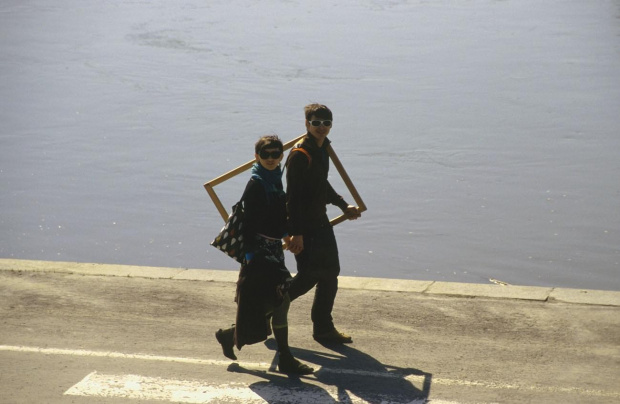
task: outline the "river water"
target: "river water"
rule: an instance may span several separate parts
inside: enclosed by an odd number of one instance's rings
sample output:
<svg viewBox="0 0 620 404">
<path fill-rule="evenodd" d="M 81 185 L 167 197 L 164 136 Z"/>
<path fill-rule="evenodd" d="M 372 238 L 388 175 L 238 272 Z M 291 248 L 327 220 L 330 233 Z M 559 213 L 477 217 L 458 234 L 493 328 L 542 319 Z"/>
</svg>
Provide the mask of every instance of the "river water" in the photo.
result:
<svg viewBox="0 0 620 404">
<path fill-rule="evenodd" d="M 314 101 L 328 105 L 334 111 L 333 146 L 368 208 L 361 219 L 336 226 L 343 275 L 483 283 L 494 279 L 512 284 L 620 290 L 620 18 L 620 1 L 612 0 L 348 1 L 163 1 L 2 0 L 0 10 L 0 257 L 213 269 L 236 269 L 235 262 L 208 245 L 223 223 L 202 184 L 252 159 L 254 141 L 262 134 L 275 133 L 288 141 L 304 132 L 303 106 Z M 215 188 L 227 209 L 238 199 L 249 174 L 245 173 Z M 353 202 L 335 170 L 331 170 L 334 187 Z M 287 252 L 288 265 L 294 270 L 294 258 Z"/>
</svg>

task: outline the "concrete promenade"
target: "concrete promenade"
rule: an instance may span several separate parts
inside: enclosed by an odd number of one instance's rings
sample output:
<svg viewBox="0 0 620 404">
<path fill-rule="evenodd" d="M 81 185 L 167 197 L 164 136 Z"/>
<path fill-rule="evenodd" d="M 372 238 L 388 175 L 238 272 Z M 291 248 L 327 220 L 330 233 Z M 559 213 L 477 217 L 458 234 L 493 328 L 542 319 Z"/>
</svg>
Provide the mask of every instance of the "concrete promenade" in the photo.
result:
<svg viewBox="0 0 620 404">
<path fill-rule="evenodd" d="M 620 292 L 519 286 L 496 284 L 487 285 L 367 278 L 341 277 L 334 315 L 338 328 L 352 335 L 355 343 L 342 346 L 324 346 L 311 339 L 310 309 L 313 292 L 293 302 L 289 317 L 291 345 L 296 356 L 316 369 L 314 376 L 290 377 L 275 371 L 274 340 L 242 348 L 235 363 L 224 357 L 212 333 L 234 322 L 235 306 L 233 299 L 237 271 L 143 267 L 98 264 L 0 259 L 0 403 L 124 403 L 128 402 L 221 403 L 437 403 L 620 403 Z"/>
</svg>

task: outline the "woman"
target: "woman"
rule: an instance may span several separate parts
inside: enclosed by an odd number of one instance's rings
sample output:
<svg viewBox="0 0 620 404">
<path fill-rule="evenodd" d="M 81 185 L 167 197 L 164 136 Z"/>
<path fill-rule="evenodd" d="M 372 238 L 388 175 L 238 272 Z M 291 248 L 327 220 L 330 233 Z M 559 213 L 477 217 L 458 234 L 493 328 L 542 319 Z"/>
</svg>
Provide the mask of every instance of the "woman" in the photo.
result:
<svg viewBox="0 0 620 404">
<path fill-rule="evenodd" d="M 283 157 L 283 144 L 276 135 L 262 136 L 255 145 L 255 154 L 256 162 L 252 168 L 252 175 L 247 185 L 242 198 L 245 212 L 244 223 L 242 230 L 246 253 L 246 261 L 241 268 L 236 292 L 237 311 L 236 324 L 230 328 L 218 330 L 215 335 L 226 357 L 235 360 L 234 345 L 240 350 L 242 346 L 263 341 L 270 335 L 272 328 L 278 347 L 278 368 L 282 373 L 305 374 L 313 373 L 314 369 L 300 362 L 292 356 L 288 343 L 288 329 L 287 318 L 290 302 L 288 290 L 292 276 L 285 265 L 281 239 L 287 243 L 289 238 L 286 232 L 286 202 L 281 179 L 282 175 L 280 164 Z"/>
</svg>

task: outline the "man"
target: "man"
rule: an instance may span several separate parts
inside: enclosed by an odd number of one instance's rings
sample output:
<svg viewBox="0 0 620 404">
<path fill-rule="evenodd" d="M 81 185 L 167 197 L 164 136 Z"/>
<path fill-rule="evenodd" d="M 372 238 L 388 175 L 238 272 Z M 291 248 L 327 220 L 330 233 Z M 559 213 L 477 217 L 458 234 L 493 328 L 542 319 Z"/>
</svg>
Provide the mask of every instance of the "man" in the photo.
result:
<svg viewBox="0 0 620 404">
<path fill-rule="evenodd" d="M 338 288 L 338 277 L 340 268 L 337 245 L 333 229 L 329 222 L 326 205 L 329 203 L 338 206 L 350 220 L 360 218 L 360 213 L 356 207 L 348 204 L 341 196 L 336 193 L 328 181 L 329 159 L 327 147 L 330 143 L 327 137 L 332 127 L 332 113 L 328 107 L 320 104 L 311 104 L 304 107 L 307 133 L 298 145 L 291 151 L 287 163 L 287 209 L 290 240 L 288 249 L 295 254 L 298 272 L 292 282 L 289 292 L 291 302 L 316 286 L 315 294 L 311 315 L 313 323 L 313 336 L 316 341 L 326 343 L 352 343 L 352 338 L 336 329 L 331 315 Z"/>
</svg>

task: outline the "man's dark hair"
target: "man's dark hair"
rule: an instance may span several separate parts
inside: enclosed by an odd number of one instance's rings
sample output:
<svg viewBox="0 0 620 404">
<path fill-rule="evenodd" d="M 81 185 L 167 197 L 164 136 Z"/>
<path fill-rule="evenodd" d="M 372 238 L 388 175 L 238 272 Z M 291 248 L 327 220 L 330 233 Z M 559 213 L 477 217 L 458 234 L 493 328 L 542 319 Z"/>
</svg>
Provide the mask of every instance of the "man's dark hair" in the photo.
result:
<svg viewBox="0 0 620 404">
<path fill-rule="evenodd" d="M 304 109 L 306 120 L 310 120 L 313 115 L 318 119 L 329 120 L 333 119 L 331 110 L 326 106 L 318 103 L 314 103 L 308 105 L 304 107 Z"/>
</svg>

